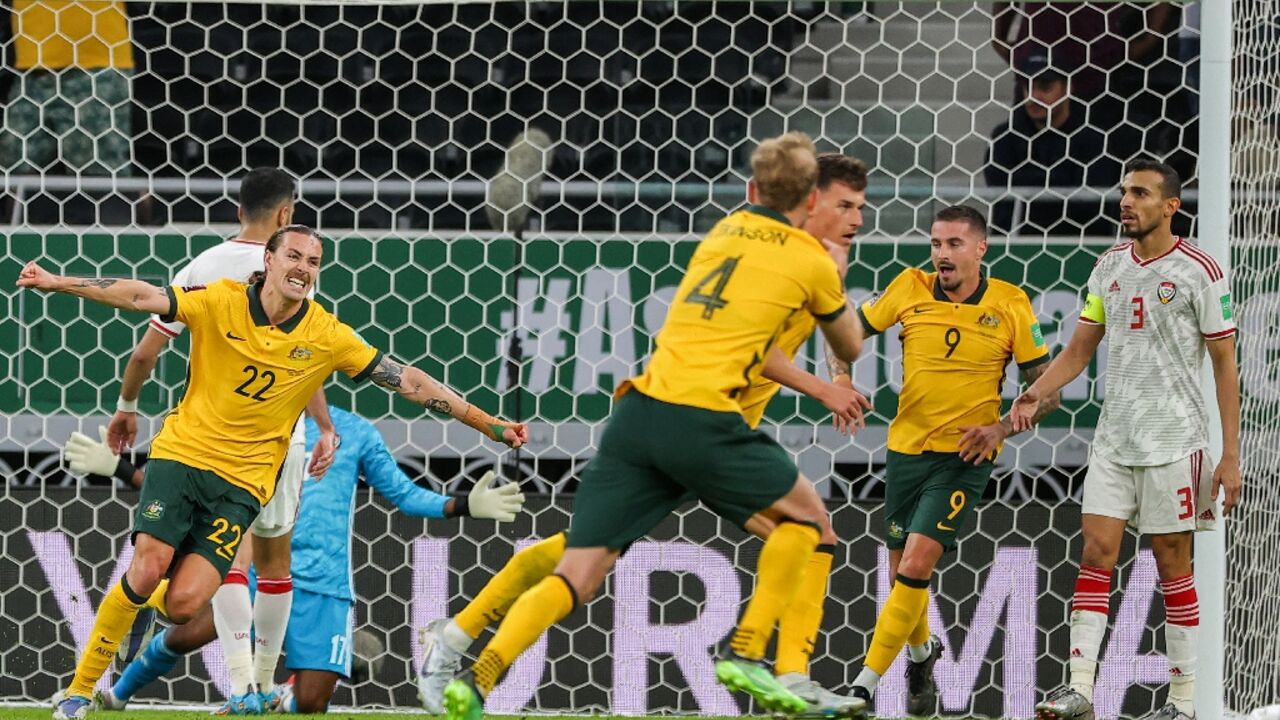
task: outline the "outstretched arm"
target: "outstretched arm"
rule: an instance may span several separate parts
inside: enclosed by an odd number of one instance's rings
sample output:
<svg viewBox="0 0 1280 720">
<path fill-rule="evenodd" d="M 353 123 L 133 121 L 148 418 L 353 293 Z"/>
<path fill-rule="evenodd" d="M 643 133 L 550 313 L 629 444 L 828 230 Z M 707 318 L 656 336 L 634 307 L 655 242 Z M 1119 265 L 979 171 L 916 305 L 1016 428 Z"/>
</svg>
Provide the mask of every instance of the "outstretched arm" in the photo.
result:
<svg viewBox="0 0 1280 720">
<path fill-rule="evenodd" d="M 384 354 L 369 377 L 375 383 L 439 415 L 458 419 L 490 439 L 502 442 L 513 448 L 522 446 L 528 439 L 527 427 L 520 423 L 513 423 L 497 419 L 463 399 L 459 394 L 438 382 L 426 373 L 412 366 L 401 365 Z"/>
<path fill-rule="evenodd" d="M 106 278 L 80 278 L 55 275 L 45 270 L 33 261 L 27 263 L 19 275 L 17 286 L 39 290 L 43 292 L 57 292 L 81 297 L 101 304 L 120 309 L 165 315 L 171 311 L 172 302 L 166 289 L 138 280 Z"/>
<path fill-rule="evenodd" d="M 1041 410 L 1041 404 L 1068 383 L 1075 379 L 1090 363 L 1105 333 L 1105 325 L 1081 322 L 1077 325 L 1067 346 L 1048 366 L 1041 376 L 1015 400 L 1009 415 L 1012 430 L 1016 432 L 1027 430 L 1038 420 L 1037 415 Z"/>
<path fill-rule="evenodd" d="M 1037 423 L 1060 406 L 1060 393 L 1056 389 L 1041 398 L 1031 416 L 1030 424 L 1023 428 L 1015 429 L 1013 419 L 1013 410 L 1009 415 L 990 425 L 959 427 L 963 434 L 958 444 L 960 457 L 966 462 L 979 464 L 991 456 L 1003 441 L 1009 437 L 1017 434 Z M 1022 371 L 1022 383 L 1032 385 L 1047 372 L 1050 363 L 1043 363 Z"/>
<path fill-rule="evenodd" d="M 865 428 L 864 412 L 872 407 L 868 399 L 853 389 L 851 383 L 826 382 L 794 365 L 779 348 L 775 347 L 769 354 L 762 372 L 765 378 L 802 393 L 820 402 L 834 414 L 836 428 L 842 432 L 851 432 L 856 428 Z"/>
</svg>

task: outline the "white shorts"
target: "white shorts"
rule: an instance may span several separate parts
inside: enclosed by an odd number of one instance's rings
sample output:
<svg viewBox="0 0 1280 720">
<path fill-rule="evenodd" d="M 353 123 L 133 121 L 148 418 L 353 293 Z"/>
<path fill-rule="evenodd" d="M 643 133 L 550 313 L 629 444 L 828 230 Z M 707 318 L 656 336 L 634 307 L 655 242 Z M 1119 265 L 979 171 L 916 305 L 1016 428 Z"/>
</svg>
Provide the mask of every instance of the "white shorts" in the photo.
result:
<svg viewBox="0 0 1280 720">
<path fill-rule="evenodd" d="M 267 538 L 279 537 L 290 531 L 295 524 L 299 508 L 302 483 L 306 476 L 306 446 L 302 444 L 292 444 L 289 449 L 280 474 L 274 494 L 271 499 L 258 515 L 251 527 L 251 532 L 258 537 Z"/>
<path fill-rule="evenodd" d="M 1083 488 L 1082 513 L 1126 520 L 1142 534 L 1162 534 L 1211 529 L 1216 525 L 1216 505 L 1211 498 L 1213 464 L 1207 451 L 1201 449 L 1178 461 L 1159 466 L 1128 466 L 1117 464 L 1092 452 Z"/>
</svg>

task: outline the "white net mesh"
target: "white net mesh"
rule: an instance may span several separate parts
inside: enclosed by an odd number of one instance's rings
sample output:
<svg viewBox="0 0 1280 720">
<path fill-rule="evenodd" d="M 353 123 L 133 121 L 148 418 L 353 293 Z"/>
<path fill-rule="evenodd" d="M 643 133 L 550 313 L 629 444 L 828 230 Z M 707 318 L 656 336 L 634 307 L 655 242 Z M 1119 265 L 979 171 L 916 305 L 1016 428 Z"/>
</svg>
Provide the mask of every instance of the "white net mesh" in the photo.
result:
<svg viewBox="0 0 1280 720">
<path fill-rule="evenodd" d="M 563 529 L 570 495 L 608 409 L 611 386 L 641 366 L 698 232 L 743 201 L 746 155 L 758 140 L 786 129 L 808 130 L 823 148 L 860 156 L 871 166 L 870 212 L 857 244 L 849 294 L 861 299 L 908 266 L 926 262 L 928 221 L 939 206 L 964 200 L 991 211 L 1000 235 L 988 256 L 990 274 L 1025 286 L 1055 351 L 1072 333 L 1082 287 L 1097 254 L 1114 240 L 1119 164 L 1141 153 L 1168 159 L 1194 184 L 1198 29 L 1195 4 L 718 3 L 238 4 L 130 4 L 128 93 L 83 96 L 114 111 L 81 117 L 88 133 L 76 137 L 46 111 L 118 70 L 17 69 L 9 75 L 2 157 L 9 189 L 0 276 L 38 255 L 67 273 L 133 275 L 161 283 L 186 259 L 232 232 L 236 178 L 254 165 L 282 166 L 304 181 L 298 218 L 333 235 L 319 297 L 372 343 L 441 377 L 480 404 L 533 422 L 533 445 L 518 458 L 526 491 L 543 491 L 530 516 L 498 535 L 484 522 L 424 523 L 393 514 L 381 499 L 360 504 L 354 549 L 357 617 L 387 648 L 372 679 L 338 691 L 337 704 L 414 705 L 415 626 L 460 607 L 523 539 Z M 0 339 L 9 370 L 0 380 L 0 460 L 9 479 L 0 507 L 4 548 L 0 699 L 45 699 L 61 686 L 123 547 L 135 493 L 86 483 L 65 473 L 56 451 L 74 427 L 92 433 L 116 399 L 118 374 L 142 323 L 66 299 L 9 293 Z M 1064 410 L 1005 452 L 974 531 L 935 582 L 935 627 L 948 629 L 939 676 L 945 712 L 1028 718 L 1037 695 L 1062 681 L 1082 468 L 1103 388 L 1101 360 L 1065 389 Z M 707 647 L 726 633 L 749 586 L 756 544 L 697 508 L 680 514 L 627 557 L 606 595 L 518 665 L 491 709 L 737 712 L 710 680 Z M 812 674 L 829 687 L 843 686 L 857 669 L 886 580 L 876 561 L 885 434 L 901 380 L 901 346 L 889 332 L 857 366 L 857 387 L 875 391 L 876 416 L 852 444 L 833 434 L 819 405 L 784 392 L 770 407 L 767 424 L 830 498 L 843 547 Z M 1155 565 L 1142 553 L 1124 567 L 1097 697 L 1100 717 L 1146 713 L 1167 670 L 1156 645 Z M 336 381 L 328 398 L 377 422 L 404 468 L 437 488 L 459 491 L 500 458 L 470 435 L 425 419 L 379 390 Z M 1258 155 L 1247 229 L 1234 261 L 1245 347 L 1245 377 L 1274 383 L 1275 278 L 1275 158 Z M 487 229 L 483 191 L 511 138 L 535 126 L 555 142 L 542 200 L 520 245 Z M 222 692 L 218 650 L 210 649 L 142 697 L 202 703 Z M 1245 519 L 1249 598 L 1267 598 L 1271 526 L 1260 488 Z M 144 416 L 157 417 L 179 393 L 185 370 L 182 340 L 141 396 Z M 1271 98 L 1245 94 L 1259 147 L 1273 154 Z M 1256 85 L 1275 84 L 1273 34 L 1256 45 Z M 882 715 L 902 714 L 901 674 L 892 670 L 876 710 Z M 1278 447 L 1260 395 L 1250 395 L 1254 431 L 1272 433 L 1250 449 Z M 1191 187 L 1174 231 L 1194 235 L 1196 191 Z M 1249 668 L 1275 651 L 1276 629 L 1247 650 Z M 505 372 L 513 325 L 520 342 L 518 389 Z M 1253 455 L 1249 478 L 1260 486 L 1276 456 Z M 1271 684 L 1240 689 L 1254 703 L 1277 688 Z M 128 173 L 108 167 L 122 137 Z M 810 370 L 821 353 L 814 340 L 798 358 Z M 112 226 L 104 230 L 72 227 L 88 220 Z"/>
<path fill-rule="evenodd" d="M 1230 531 L 1227 562 L 1226 683 L 1228 706 L 1244 711 L 1276 703 L 1280 697 L 1280 652 L 1274 639 L 1280 637 L 1280 619 L 1250 609 L 1265 606 L 1280 592 L 1275 568 L 1277 525 L 1280 520 L 1280 495 L 1275 489 L 1280 473 L 1280 432 L 1274 420 L 1280 397 L 1277 352 L 1280 348 L 1280 216 L 1280 155 L 1277 144 L 1277 102 L 1280 97 L 1280 64 L 1276 63 L 1280 40 L 1280 4 L 1263 0 L 1235 3 L 1232 114 L 1233 204 L 1232 208 L 1233 290 L 1240 299 L 1242 411 L 1242 470 L 1247 483 L 1247 504 Z"/>
</svg>

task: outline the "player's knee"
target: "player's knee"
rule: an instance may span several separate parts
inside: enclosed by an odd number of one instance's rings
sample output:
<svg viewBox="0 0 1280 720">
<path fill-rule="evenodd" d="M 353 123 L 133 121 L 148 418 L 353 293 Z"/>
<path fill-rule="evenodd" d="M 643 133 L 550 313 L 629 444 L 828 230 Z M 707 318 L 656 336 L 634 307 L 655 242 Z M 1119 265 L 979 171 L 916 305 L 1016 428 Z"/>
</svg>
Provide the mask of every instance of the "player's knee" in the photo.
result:
<svg viewBox="0 0 1280 720">
<path fill-rule="evenodd" d="M 917 580 L 921 580 L 928 581 L 931 577 L 933 570 L 933 562 L 925 558 L 909 555 L 903 557 L 902 561 L 898 564 L 898 575 Z"/>
<path fill-rule="evenodd" d="M 1191 552 L 1192 544 L 1189 533 L 1157 535 L 1151 536 L 1151 546 L 1153 555 L 1156 562 L 1158 574 L 1161 579 L 1168 580 L 1183 577 L 1191 572 Z"/>
<path fill-rule="evenodd" d="M 1119 541 L 1107 538 L 1085 535 L 1081 560 L 1083 565 L 1109 570 L 1115 566 L 1119 552 Z"/>
<path fill-rule="evenodd" d="M 165 607 L 167 616 L 174 624 L 186 624 L 195 618 L 209 599 L 205 593 L 195 591 L 185 587 L 173 587 L 171 584 L 165 598 Z"/>
</svg>

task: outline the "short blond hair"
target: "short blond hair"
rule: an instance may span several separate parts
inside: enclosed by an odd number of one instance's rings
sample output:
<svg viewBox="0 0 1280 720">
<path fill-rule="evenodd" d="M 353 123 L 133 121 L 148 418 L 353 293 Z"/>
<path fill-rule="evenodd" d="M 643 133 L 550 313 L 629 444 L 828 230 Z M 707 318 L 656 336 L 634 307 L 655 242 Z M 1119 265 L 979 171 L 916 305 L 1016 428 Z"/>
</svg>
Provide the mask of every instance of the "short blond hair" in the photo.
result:
<svg viewBox="0 0 1280 720">
<path fill-rule="evenodd" d="M 761 142 L 751 156 L 752 179 L 756 188 L 757 202 L 779 212 L 788 212 L 801 205 L 815 188 L 818 174 L 818 166 L 814 144 L 807 134 L 800 132 L 792 132 Z"/>
</svg>

